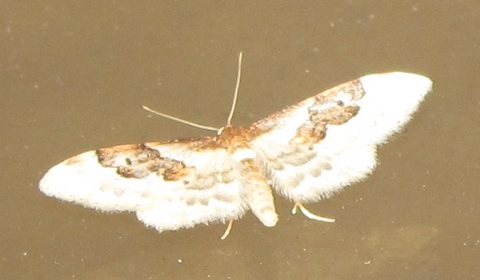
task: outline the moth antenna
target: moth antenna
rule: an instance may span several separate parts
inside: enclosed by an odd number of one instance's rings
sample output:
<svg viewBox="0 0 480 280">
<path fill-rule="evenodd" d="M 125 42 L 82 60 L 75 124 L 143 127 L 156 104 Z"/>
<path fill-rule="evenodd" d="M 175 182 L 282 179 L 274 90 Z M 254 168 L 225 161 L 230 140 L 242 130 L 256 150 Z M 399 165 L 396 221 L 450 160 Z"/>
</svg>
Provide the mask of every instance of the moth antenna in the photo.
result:
<svg viewBox="0 0 480 280">
<path fill-rule="evenodd" d="M 198 128 L 206 130 L 217 131 L 217 133 L 220 129 L 218 128 L 207 126 L 188 121 L 180 118 L 176 117 L 163 113 L 156 111 L 147 107 L 148 106 L 143 105 L 142 108 L 147 111 L 165 118 L 169 119 L 182 123 Z"/>
<path fill-rule="evenodd" d="M 201 129 L 215 131 L 220 134 L 223 128 L 217 128 L 209 126 L 199 124 L 189 121 L 176 117 L 163 113 L 156 111 L 144 105 L 143 104 L 142 108 L 147 111 L 165 118 L 169 119 L 195 127 Z M 230 125 L 232 120 L 236 105 L 238 97 L 238 93 L 240 84 L 241 74 L 241 66 L 243 53 L 240 51 L 238 61 L 238 70 L 236 83 L 231 109 L 227 121 L 227 125 Z"/>
<path fill-rule="evenodd" d="M 241 52 L 239 53 L 238 64 L 238 71 L 236 84 L 235 88 L 234 95 L 231 108 L 227 121 L 227 125 L 230 125 L 231 123 L 236 106 L 238 95 L 239 88 L 240 84 L 241 74 L 241 69 L 242 57 L 243 53 Z"/>
</svg>

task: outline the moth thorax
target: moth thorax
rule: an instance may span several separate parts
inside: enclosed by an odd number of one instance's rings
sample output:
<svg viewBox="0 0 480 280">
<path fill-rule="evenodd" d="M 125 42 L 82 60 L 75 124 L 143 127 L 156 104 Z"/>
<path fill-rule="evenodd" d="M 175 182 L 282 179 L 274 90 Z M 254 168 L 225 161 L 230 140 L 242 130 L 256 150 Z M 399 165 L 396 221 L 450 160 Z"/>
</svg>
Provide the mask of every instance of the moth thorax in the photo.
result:
<svg viewBox="0 0 480 280">
<path fill-rule="evenodd" d="M 239 147 L 245 147 L 251 139 L 252 133 L 250 129 L 245 127 L 237 126 L 226 126 L 217 137 L 216 140 L 227 147 L 230 147 L 235 149 Z"/>
</svg>

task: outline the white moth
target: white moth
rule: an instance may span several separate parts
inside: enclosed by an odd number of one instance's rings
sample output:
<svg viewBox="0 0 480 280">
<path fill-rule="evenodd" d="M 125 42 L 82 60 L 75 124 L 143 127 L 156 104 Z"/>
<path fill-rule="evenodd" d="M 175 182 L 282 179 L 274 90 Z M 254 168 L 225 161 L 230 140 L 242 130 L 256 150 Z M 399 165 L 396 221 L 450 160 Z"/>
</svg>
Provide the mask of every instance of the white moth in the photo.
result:
<svg viewBox="0 0 480 280">
<path fill-rule="evenodd" d="M 312 214 L 304 207 L 303 203 L 313 203 L 329 197 L 347 186 L 360 181 L 372 172 L 376 165 L 376 148 L 387 141 L 388 137 L 402 128 L 409 120 L 431 88 L 433 82 L 424 76 L 409 73 L 393 72 L 367 75 L 360 78 L 337 86 L 273 114 L 248 126 L 234 126 L 230 124 L 233 112 L 233 106 L 226 126 L 217 130 L 217 136 L 200 138 L 117 146 L 86 152 L 68 159 L 51 168 L 40 181 L 39 186 L 42 192 L 49 196 L 106 212 L 123 211 L 136 212 L 138 219 L 146 225 L 160 231 L 175 230 L 218 221 L 229 225 L 222 239 L 228 235 L 233 221 L 239 219 L 249 210 L 267 227 L 274 227 L 278 220 L 272 190 L 294 202 L 293 214 L 299 209 L 309 218 L 329 222 L 335 221 Z"/>
</svg>

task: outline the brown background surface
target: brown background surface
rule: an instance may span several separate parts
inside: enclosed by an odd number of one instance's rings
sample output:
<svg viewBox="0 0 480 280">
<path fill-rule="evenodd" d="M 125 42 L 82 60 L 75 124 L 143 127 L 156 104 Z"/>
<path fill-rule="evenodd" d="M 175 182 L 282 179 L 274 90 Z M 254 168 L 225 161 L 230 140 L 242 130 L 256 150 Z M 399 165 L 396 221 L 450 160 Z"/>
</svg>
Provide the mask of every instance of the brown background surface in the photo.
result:
<svg viewBox="0 0 480 280">
<path fill-rule="evenodd" d="M 0 9 L 0 176 L 2 180 L 0 187 L 0 279 L 450 279 L 480 279 L 479 171 L 480 49 L 480 1 L 474 1 L 92 1 L 41 1 L 2 1 Z M 239 51 L 244 51 L 243 78 L 234 124 L 247 124 L 337 84 L 370 73 L 398 70 L 420 73 L 434 80 L 434 89 L 406 129 L 379 150 L 380 166 L 366 181 L 355 185 L 330 199 L 310 206 L 312 212 L 338 218 L 335 224 L 320 223 L 289 214 L 292 204 L 277 196 L 276 204 L 281 220 L 275 228 L 265 228 L 250 214 L 236 224 L 227 241 L 219 241 L 225 225 L 199 226 L 193 229 L 159 234 L 138 222 L 133 214 L 104 214 L 46 197 L 37 188 L 38 179 L 53 165 L 66 158 L 86 150 L 115 145 L 210 134 L 163 118 L 152 117 L 140 107 L 144 105 L 197 122 L 215 126 L 223 126 L 229 108 L 236 75 L 236 62 Z"/>
</svg>

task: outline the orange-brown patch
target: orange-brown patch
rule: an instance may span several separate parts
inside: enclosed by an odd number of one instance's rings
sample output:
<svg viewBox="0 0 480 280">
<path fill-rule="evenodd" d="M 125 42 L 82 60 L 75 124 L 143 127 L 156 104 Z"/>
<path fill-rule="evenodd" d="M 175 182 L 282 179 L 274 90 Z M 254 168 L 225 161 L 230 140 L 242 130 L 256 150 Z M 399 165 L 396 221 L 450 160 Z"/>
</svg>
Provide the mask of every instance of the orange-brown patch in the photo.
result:
<svg viewBox="0 0 480 280">
<path fill-rule="evenodd" d="M 138 145 L 124 145 L 101 149 L 96 151 L 99 163 L 104 167 L 117 168 L 117 173 L 123 177 L 128 178 L 143 178 L 153 173 L 163 177 L 164 181 L 175 181 L 187 175 L 190 169 L 181 161 L 166 157 L 162 157 L 159 151 L 142 144 Z"/>
</svg>

